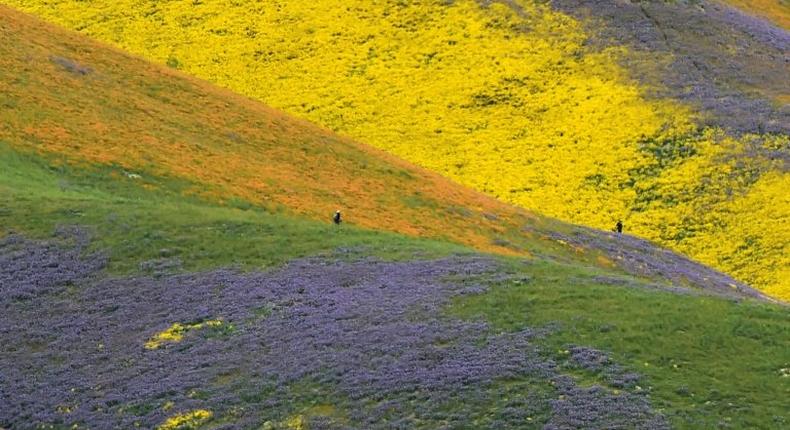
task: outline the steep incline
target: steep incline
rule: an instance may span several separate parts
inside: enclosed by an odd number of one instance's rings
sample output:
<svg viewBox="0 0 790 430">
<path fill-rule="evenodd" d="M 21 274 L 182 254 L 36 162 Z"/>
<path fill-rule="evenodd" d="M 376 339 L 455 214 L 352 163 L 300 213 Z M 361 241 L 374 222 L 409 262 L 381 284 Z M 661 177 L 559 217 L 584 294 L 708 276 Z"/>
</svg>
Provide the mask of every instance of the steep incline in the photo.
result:
<svg viewBox="0 0 790 430">
<path fill-rule="evenodd" d="M 628 231 L 655 240 L 748 281 L 777 296 L 790 297 L 790 213 L 788 163 L 788 93 L 790 37 L 786 31 L 724 5 L 707 2 L 623 2 L 557 0 L 550 6 L 521 0 L 384 2 L 323 0 L 319 1 L 239 2 L 227 0 L 207 2 L 68 1 L 6 0 L 9 4 L 219 84 L 388 151 L 493 196 L 554 217 L 609 230 L 617 218 L 624 218 Z"/>
</svg>

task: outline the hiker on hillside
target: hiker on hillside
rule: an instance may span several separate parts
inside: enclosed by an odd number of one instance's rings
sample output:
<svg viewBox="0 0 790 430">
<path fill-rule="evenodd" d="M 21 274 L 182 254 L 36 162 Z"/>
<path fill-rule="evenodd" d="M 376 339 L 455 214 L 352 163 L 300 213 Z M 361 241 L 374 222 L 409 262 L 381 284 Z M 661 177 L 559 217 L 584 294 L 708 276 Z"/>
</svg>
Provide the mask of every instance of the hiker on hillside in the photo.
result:
<svg viewBox="0 0 790 430">
<path fill-rule="evenodd" d="M 619 234 L 621 234 L 623 230 L 623 224 L 621 220 L 618 220 L 617 224 L 616 222 L 615 231 Z"/>
<path fill-rule="evenodd" d="M 341 218 L 341 214 L 340 210 L 337 210 L 334 215 L 333 217 L 333 221 L 336 225 L 340 225 L 342 221 Z"/>
</svg>

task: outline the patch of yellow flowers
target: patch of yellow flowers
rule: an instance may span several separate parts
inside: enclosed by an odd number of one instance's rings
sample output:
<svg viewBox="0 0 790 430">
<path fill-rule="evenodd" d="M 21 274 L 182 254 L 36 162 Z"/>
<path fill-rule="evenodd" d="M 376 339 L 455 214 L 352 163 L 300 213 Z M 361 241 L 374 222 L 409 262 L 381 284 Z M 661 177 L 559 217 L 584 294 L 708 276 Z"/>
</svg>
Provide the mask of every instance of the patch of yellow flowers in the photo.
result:
<svg viewBox="0 0 790 430">
<path fill-rule="evenodd" d="M 169 418 L 163 423 L 157 427 L 157 430 L 175 430 L 191 428 L 195 428 L 201 425 L 210 419 L 213 415 L 211 411 L 200 409 L 176 415 Z"/>
<path fill-rule="evenodd" d="M 655 240 L 753 284 L 778 297 L 790 299 L 790 210 L 788 174 L 765 156 L 744 161 L 755 146 L 788 148 L 788 136 L 749 136 L 735 138 L 713 129 L 698 130 L 692 110 L 673 101 L 652 99 L 617 63 L 631 54 L 624 47 L 588 48 L 581 23 L 540 3 L 516 0 L 482 6 L 474 0 L 373 1 L 369 0 L 269 0 L 245 1 L 235 0 L 144 2 L 125 0 L 78 2 L 62 0 L 7 0 L 9 4 L 162 63 L 216 83 L 385 150 L 496 197 L 560 219 L 609 230 L 619 218 L 624 219 L 627 231 Z M 694 149 L 666 159 L 645 149 L 645 142 L 684 142 Z"/>
<path fill-rule="evenodd" d="M 146 349 L 157 349 L 167 343 L 176 343 L 181 341 L 187 332 L 200 329 L 207 327 L 217 327 L 223 324 L 221 320 L 210 320 L 199 323 L 187 324 L 175 323 L 165 330 L 156 334 L 147 341 L 146 341 L 144 345 Z"/>
</svg>

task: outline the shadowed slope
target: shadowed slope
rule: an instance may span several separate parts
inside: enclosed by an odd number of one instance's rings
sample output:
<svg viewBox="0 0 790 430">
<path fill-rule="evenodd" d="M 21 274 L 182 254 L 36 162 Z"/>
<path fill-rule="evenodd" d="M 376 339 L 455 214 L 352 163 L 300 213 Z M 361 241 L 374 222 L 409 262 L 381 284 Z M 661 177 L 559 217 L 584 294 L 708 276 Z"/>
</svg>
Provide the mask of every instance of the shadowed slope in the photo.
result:
<svg viewBox="0 0 790 430">
<path fill-rule="evenodd" d="M 633 53 L 623 60 L 634 76 L 661 96 L 681 100 L 705 112 L 704 123 L 740 132 L 755 132 L 788 133 L 790 129 L 790 88 L 787 77 L 790 72 L 790 33 L 757 17 L 750 16 L 737 9 L 711 1 L 675 2 L 651 1 L 634 3 L 609 0 L 552 0 L 554 7 L 585 22 L 592 40 L 603 45 L 626 45 Z"/>
</svg>

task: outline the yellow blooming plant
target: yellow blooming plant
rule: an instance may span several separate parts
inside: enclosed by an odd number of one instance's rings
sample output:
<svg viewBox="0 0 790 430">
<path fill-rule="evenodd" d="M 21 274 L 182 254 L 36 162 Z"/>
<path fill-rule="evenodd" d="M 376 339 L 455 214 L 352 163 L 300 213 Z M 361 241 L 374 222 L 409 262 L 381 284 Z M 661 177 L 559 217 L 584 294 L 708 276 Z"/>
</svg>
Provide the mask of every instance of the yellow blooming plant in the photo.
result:
<svg viewBox="0 0 790 430">
<path fill-rule="evenodd" d="M 176 415 L 169 418 L 163 423 L 157 427 L 157 430 L 176 430 L 196 428 L 209 420 L 213 415 L 211 411 L 200 409 Z"/>
<path fill-rule="evenodd" d="M 197 330 L 208 327 L 218 327 L 222 325 L 222 320 L 210 320 L 199 323 L 185 324 L 175 323 L 165 330 L 156 334 L 147 341 L 146 341 L 144 345 L 146 349 L 157 349 L 163 345 L 169 343 L 176 343 L 181 341 L 186 333 L 190 331 Z"/>
<path fill-rule="evenodd" d="M 290 430 L 305 430 L 307 427 L 305 421 L 304 416 L 300 415 L 296 415 L 289 418 L 285 423 L 285 427 Z"/>
<path fill-rule="evenodd" d="M 518 0 L 499 2 L 424 0 L 419 1 L 321 0 L 306 2 L 291 0 L 235 0 L 144 2 L 127 0 L 79 2 L 63 0 L 6 0 L 8 4 L 218 84 L 397 155 L 497 198 L 561 219 L 608 230 L 621 217 L 628 231 L 657 241 L 725 271 L 776 296 L 790 299 L 786 247 L 790 240 L 787 172 L 759 155 L 748 167 L 738 163 L 749 150 L 788 149 L 788 136 L 729 136 L 716 129 L 699 129 L 691 109 L 676 102 L 651 98 L 619 64 L 633 53 L 622 47 L 595 48 L 587 46 L 583 24 L 541 3 Z M 656 57 L 657 68 L 670 59 Z"/>
</svg>

